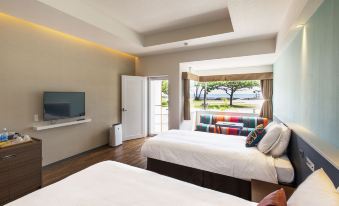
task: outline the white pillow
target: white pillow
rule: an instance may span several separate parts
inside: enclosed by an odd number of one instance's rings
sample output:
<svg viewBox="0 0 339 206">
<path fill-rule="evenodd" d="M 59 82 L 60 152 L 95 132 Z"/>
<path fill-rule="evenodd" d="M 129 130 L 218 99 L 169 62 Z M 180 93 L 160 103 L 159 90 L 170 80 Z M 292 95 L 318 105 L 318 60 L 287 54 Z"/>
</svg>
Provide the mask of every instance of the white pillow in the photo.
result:
<svg viewBox="0 0 339 206">
<path fill-rule="evenodd" d="M 279 124 L 275 124 L 275 125 L 270 126 L 267 132 L 257 146 L 259 150 L 265 154 L 267 154 L 271 149 L 275 147 L 279 140 L 280 134 L 282 130 L 282 128 Z"/>
<path fill-rule="evenodd" d="M 281 122 L 280 126 L 282 127 L 282 131 L 281 131 L 278 143 L 275 146 L 270 152 L 273 157 L 278 157 L 282 156 L 285 152 L 288 146 L 290 138 L 291 132 L 291 130 L 283 124 Z"/>
<path fill-rule="evenodd" d="M 330 179 L 326 174 L 323 169 L 319 169 L 311 174 L 295 191 L 288 201 L 288 206 L 297 206 L 301 205 L 314 206 L 339 206 L 339 194 L 336 190 L 334 185 Z"/>
<path fill-rule="evenodd" d="M 269 123 L 265 128 L 266 132 L 270 129 L 270 127 L 277 124 L 277 122 L 273 121 Z"/>
</svg>

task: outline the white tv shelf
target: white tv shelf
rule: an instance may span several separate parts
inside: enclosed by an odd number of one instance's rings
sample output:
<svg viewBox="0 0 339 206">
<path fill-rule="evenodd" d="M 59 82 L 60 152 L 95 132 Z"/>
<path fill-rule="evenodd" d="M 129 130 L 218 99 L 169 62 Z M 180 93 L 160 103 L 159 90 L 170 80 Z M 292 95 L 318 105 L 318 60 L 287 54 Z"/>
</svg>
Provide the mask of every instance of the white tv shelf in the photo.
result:
<svg viewBox="0 0 339 206">
<path fill-rule="evenodd" d="M 80 124 L 87 123 L 92 121 L 92 119 L 88 118 L 86 118 L 82 120 L 76 120 L 67 122 L 53 123 L 47 122 L 43 122 L 37 123 L 37 124 L 33 126 L 33 130 L 38 131 L 50 129 L 55 128 L 68 126 Z"/>
</svg>

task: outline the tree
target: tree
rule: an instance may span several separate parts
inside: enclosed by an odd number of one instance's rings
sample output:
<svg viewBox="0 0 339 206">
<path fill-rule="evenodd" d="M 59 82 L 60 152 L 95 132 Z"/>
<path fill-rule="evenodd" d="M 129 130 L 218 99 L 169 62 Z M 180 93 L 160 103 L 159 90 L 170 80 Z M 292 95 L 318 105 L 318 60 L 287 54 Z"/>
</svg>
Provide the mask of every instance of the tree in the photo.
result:
<svg viewBox="0 0 339 206">
<path fill-rule="evenodd" d="M 195 88 L 194 96 L 194 100 L 200 100 L 201 95 L 203 90 L 204 90 L 204 84 L 199 82 L 195 82 L 194 86 Z"/>
<path fill-rule="evenodd" d="M 201 83 L 205 86 L 203 86 L 204 94 L 204 102 L 203 104 L 205 110 L 207 106 L 206 102 L 207 96 L 207 94 L 210 92 L 216 89 L 218 89 L 219 83 L 217 82 L 207 82 L 205 83 Z"/>
<path fill-rule="evenodd" d="M 162 83 L 162 93 L 168 95 L 168 81 L 167 80 L 163 80 Z"/>
<path fill-rule="evenodd" d="M 241 89 L 246 88 L 252 88 L 256 86 L 259 86 L 259 81 L 253 80 L 248 80 L 244 81 L 221 81 L 215 82 L 215 86 L 218 89 L 225 91 L 230 97 L 230 106 L 233 106 L 233 97 L 235 92 Z"/>
</svg>

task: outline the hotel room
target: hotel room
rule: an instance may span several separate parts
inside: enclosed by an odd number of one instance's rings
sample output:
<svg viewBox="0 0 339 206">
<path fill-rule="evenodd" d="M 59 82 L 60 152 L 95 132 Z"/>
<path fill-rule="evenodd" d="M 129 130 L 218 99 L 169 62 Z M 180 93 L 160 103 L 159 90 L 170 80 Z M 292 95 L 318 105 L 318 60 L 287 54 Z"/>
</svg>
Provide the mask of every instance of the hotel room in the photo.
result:
<svg viewBox="0 0 339 206">
<path fill-rule="evenodd" d="M 47 205 L 179 205 L 289 206 L 339 206 L 339 66 L 339 0 L 136 0 L 0 0 L 0 205 L 16 206 Z"/>
</svg>

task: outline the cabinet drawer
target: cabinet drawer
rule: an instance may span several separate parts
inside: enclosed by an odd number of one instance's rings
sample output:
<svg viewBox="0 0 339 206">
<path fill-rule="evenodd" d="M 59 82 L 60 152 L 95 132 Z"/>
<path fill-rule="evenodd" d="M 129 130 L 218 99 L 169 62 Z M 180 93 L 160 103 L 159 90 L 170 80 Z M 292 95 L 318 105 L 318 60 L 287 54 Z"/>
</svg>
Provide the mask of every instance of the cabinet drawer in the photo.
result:
<svg viewBox="0 0 339 206">
<path fill-rule="evenodd" d="M 9 202 L 10 198 L 9 200 L 10 197 L 9 192 L 9 187 L 7 186 L 0 186 L 0 205 L 2 205 L 8 202 Z"/>
<path fill-rule="evenodd" d="M 38 189 L 41 187 L 41 165 L 42 161 L 41 152 L 41 141 L 35 139 L 31 142 L 0 149 L 0 205 L 7 203 Z"/>
<path fill-rule="evenodd" d="M 38 174 L 32 174 L 32 176 L 24 179 L 20 181 L 17 185 L 12 185 L 10 189 L 10 196 L 11 200 L 13 200 L 23 196 L 36 190 L 40 188 L 41 184 L 41 180 L 40 173 L 36 173 Z"/>
<path fill-rule="evenodd" d="M 11 168 L 10 181 L 12 185 L 33 177 L 35 176 L 39 176 L 40 177 L 40 181 L 38 182 L 41 182 L 41 159 L 37 158 L 39 159 L 35 159 L 28 161 L 27 160 L 27 164 L 17 164 L 11 165 Z"/>
<path fill-rule="evenodd" d="M 25 177 L 25 174 L 31 174 L 33 170 L 36 171 L 41 171 L 41 165 L 42 161 L 41 156 L 41 147 L 38 146 L 40 145 L 31 145 L 30 147 L 17 149 L 16 150 L 12 150 L 10 154 L 11 158 L 7 160 L 9 160 L 10 164 L 11 178 L 16 177 L 16 175 L 20 174 Z"/>
<path fill-rule="evenodd" d="M 23 153 L 27 155 L 41 155 L 41 144 L 35 143 L 25 143 L 21 145 L 18 145 L 18 147 L 13 146 L 12 148 L 7 148 L 8 150 L 4 152 L 6 153 L 9 154 L 23 154 Z"/>
<path fill-rule="evenodd" d="M 7 186 L 8 188 L 9 180 L 9 168 L 10 170 L 9 165 L 10 165 L 8 160 L 4 159 L 0 159 L 0 188 L 5 187 L 3 186 Z"/>
<path fill-rule="evenodd" d="M 0 205 L 2 205 L 10 201 L 10 195 L 9 190 L 10 186 L 10 175 L 9 177 L 10 171 L 10 162 L 8 158 L 6 156 L 8 155 L 3 152 L 0 155 Z"/>
<path fill-rule="evenodd" d="M 41 184 L 41 157 L 36 155 L 29 155 L 28 156 L 26 152 L 22 152 L 17 155 L 13 160 L 10 167 L 11 172 L 10 177 L 10 196 L 11 200 L 13 200 L 31 192 L 35 191 L 35 190 L 40 188 Z"/>
</svg>

